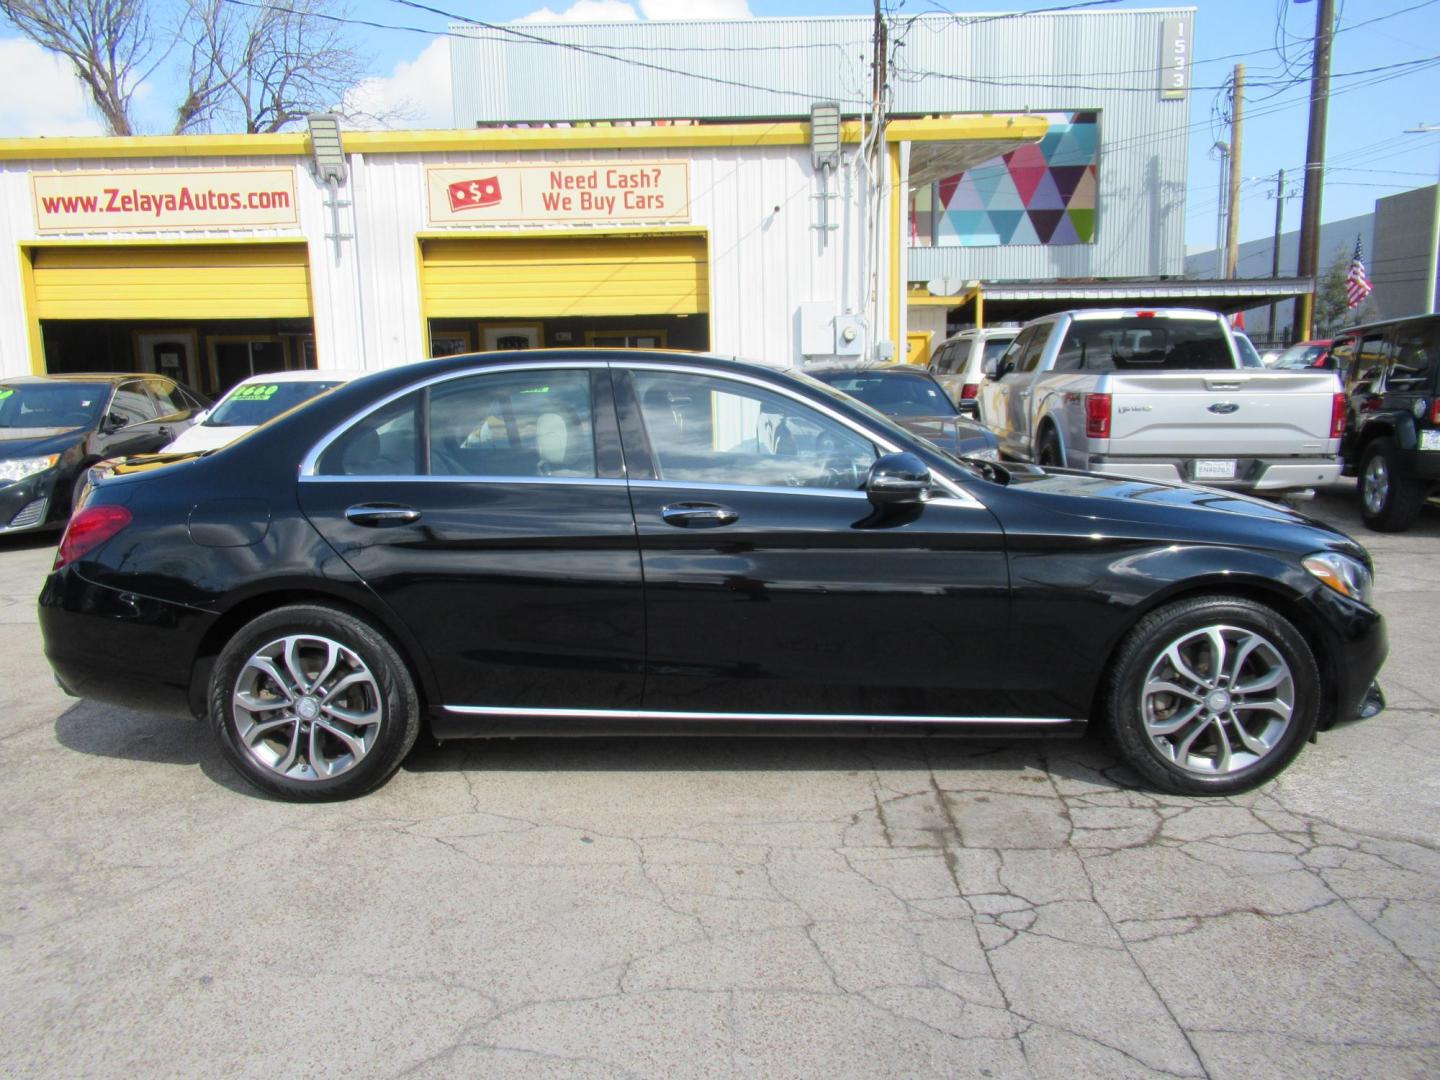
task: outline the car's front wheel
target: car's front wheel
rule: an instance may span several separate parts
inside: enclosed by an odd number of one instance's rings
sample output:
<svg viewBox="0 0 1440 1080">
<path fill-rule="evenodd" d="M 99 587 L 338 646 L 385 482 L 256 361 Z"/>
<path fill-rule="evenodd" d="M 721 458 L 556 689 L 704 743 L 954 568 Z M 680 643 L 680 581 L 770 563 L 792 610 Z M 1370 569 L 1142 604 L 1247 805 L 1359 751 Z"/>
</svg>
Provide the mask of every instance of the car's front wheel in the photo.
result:
<svg viewBox="0 0 1440 1080">
<path fill-rule="evenodd" d="M 1103 720 L 1122 755 L 1143 777 L 1164 790 L 1190 795 L 1227 795 L 1249 790 L 1272 779 L 1292 761 L 1317 727 L 1320 673 L 1307 641 L 1288 620 L 1266 605 L 1238 597 L 1205 597 L 1178 601 L 1151 612 L 1133 628 L 1120 647 L 1107 679 Z"/>
<path fill-rule="evenodd" d="M 250 784 L 291 801 L 339 800 L 365 794 L 389 779 L 417 739 L 420 711 L 412 677 L 394 647 L 369 624 L 348 612 L 322 605 L 304 604 L 280 608 L 254 619 L 231 638 L 216 661 L 210 688 L 210 718 L 226 756 Z"/>
</svg>

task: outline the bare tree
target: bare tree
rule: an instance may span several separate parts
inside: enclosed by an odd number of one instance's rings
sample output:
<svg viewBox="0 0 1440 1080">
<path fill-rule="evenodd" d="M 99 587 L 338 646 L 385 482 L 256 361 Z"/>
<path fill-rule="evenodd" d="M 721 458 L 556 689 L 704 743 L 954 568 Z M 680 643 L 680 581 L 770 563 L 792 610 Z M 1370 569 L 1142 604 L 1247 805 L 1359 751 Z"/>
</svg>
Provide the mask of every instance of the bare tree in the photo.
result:
<svg viewBox="0 0 1440 1080">
<path fill-rule="evenodd" d="M 63 55 L 85 86 L 110 135 L 130 135 L 136 133 L 130 106 L 136 89 L 169 52 L 170 33 L 155 34 L 148 0 L 0 0 L 0 12 L 24 35 L 47 50 Z"/>
<path fill-rule="evenodd" d="M 365 73 L 364 61 L 346 38 L 343 18 L 333 13 L 327 0 L 289 0 L 279 5 L 237 4 L 227 0 L 192 0 L 184 37 L 191 50 L 189 91 L 177 114 L 176 132 L 204 130 L 214 125 L 250 133 L 276 132 L 303 119 L 309 113 L 333 109 Z"/>
</svg>

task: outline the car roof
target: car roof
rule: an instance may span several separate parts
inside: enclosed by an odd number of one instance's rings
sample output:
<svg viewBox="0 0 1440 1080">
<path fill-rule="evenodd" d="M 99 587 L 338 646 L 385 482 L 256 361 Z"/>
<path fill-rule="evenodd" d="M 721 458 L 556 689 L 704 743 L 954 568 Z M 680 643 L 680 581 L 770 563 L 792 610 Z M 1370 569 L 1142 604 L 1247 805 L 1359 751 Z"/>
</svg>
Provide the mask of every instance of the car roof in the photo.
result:
<svg viewBox="0 0 1440 1080">
<path fill-rule="evenodd" d="M 969 328 L 958 332 L 944 339 L 940 344 L 943 345 L 955 341 L 977 338 L 983 338 L 1005 336 L 1017 336 L 1022 327 L 1016 326 Z"/>
<path fill-rule="evenodd" d="M 323 381 L 348 381 L 366 375 L 366 371 L 355 369 L 296 369 L 257 374 L 235 383 L 235 387 L 258 384 L 289 383 Z"/>
<path fill-rule="evenodd" d="M 1383 330 L 1398 325 L 1410 322 L 1440 319 L 1440 313 L 1423 313 L 1419 314 L 1374 321 L 1346 328 L 1335 334 L 1335 338 L 1352 336 L 1376 330 Z"/>
<path fill-rule="evenodd" d="M 1122 317 L 1127 318 L 1137 317 L 1144 311 L 1146 318 L 1179 319 L 1201 321 L 1224 321 L 1222 316 L 1215 312 L 1198 308 L 1172 308 L 1141 306 L 1120 308 L 1095 308 L 1079 309 L 1057 312 L 1037 318 L 1034 322 L 1056 319 L 1067 315 L 1076 320 L 1085 320 Z"/>
<path fill-rule="evenodd" d="M 884 365 L 862 365 L 823 367 L 814 369 L 802 368 L 790 369 L 817 378 L 829 375 L 868 375 L 872 374 L 889 375 L 910 375 L 932 377 L 929 371 L 922 367 L 910 364 L 895 363 Z"/>
</svg>

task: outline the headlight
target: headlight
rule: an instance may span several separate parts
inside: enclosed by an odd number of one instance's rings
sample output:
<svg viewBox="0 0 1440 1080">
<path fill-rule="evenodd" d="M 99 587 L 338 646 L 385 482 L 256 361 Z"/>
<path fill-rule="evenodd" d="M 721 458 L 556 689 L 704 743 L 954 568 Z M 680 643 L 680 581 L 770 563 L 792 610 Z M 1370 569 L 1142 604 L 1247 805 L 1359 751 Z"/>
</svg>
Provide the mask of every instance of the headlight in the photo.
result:
<svg viewBox="0 0 1440 1080">
<path fill-rule="evenodd" d="M 1371 573 L 1363 563 L 1351 557 L 1335 552 L 1323 552 L 1310 555 L 1301 561 L 1305 569 L 1326 585 L 1347 598 L 1368 604 L 1373 581 Z"/>
<path fill-rule="evenodd" d="M 0 483 L 15 483 L 27 477 L 53 467 L 59 459 L 58 453 L 46 456 L 4 460 L 0 460 Z"/>
<path fill-rule="evenodd" d="M 963 455 L 963 456 L 976 459 L 990 461 L 999 461 L 999 455 L 998 448 L 988 446 L 975 451 Z"/>
</svg>

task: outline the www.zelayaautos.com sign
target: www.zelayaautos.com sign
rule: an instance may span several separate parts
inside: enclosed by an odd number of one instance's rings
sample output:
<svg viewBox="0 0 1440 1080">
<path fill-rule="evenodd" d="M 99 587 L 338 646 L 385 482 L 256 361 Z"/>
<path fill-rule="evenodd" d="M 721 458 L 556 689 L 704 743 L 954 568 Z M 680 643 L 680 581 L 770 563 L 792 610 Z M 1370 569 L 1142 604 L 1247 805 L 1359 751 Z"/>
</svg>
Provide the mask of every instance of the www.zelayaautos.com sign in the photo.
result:
<svg viewBox="0 0 1440 1080">
<path fill-rule="evenodd" d="M 299 224 L 293 167 L 242 170 L 125 171 L 34 174 L 32 180 L 37 231 L 44 233 L 83 231 L 205 229 L 243 227 L 285 227 Z"/>
</svg>

